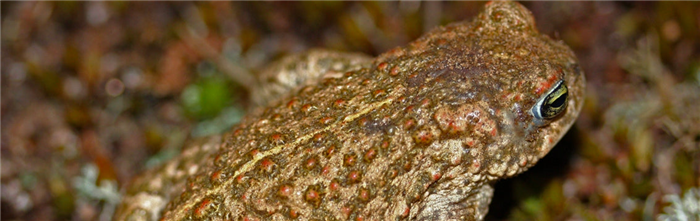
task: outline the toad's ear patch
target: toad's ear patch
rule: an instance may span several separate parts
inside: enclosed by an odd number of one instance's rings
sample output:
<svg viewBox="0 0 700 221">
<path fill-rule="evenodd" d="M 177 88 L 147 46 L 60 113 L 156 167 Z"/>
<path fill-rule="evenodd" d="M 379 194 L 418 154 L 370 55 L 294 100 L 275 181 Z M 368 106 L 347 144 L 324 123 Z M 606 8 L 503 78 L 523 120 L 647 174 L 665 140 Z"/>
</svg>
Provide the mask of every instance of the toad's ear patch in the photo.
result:
<svg viewBox="0 0 700 221">
<path fill-rule="evenodd" d="M 485 4 L 485 9 L 478 17 L 477 21 L 480 27 L 485 31 L 496 31 L 503 32 L 501 31 L 518 32 L 525 34 L 535 35 L 538 33 L 536 27 L 534 18 L 529 10 L 520 4 L 512 1 L 492 1 Z"/>
</svg>

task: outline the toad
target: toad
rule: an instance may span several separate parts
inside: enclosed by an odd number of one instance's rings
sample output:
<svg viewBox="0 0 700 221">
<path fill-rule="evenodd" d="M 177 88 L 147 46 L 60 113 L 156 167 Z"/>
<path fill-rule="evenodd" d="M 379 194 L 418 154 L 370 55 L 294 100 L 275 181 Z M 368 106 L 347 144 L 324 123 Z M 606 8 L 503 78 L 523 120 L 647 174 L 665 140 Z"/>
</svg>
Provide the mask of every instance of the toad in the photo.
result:
<svg viewBox="0 0 700 221">
<path fill-rule="evenodd" d="M 268 70 L 272 75 L 267 79 L 277 85 L 261 93 L 284 94 L 291 78 L 296 82 L 308 82 L 309 78 L 277 77 L 276 72 L 292 73 L 283 67 L 297 67 L 293 73 L 315 72 L 318 82 L 293 90 L 290 96 L 269 102 L 269 106 L 244 118 L 228 132 L 198 141 L 186 148 L 180 156 L 136 179 L 128 188 L 115 216 L 116 220 L 480 220 L 487 214 L 495 181 L 522 173 L 547 154 L 573 124 L 582 106 L 585 80 L 574 54 L 565 44 L 537 32 L 532 14 L 517 2 L 489 2 L 474 21 L 450 24 L 433 30 L 406 46 L 391 50 L 372 59 L 359 56 L 348 58 L 348 65 L 325 65 L 310 71 L 308 63 L 319 59 L 288 59 Z M 343 54 L 312 52 L 306 58 L 317 56 L 345 58 Z M 260 98 L 262 104 L 275 99 Z"/>
</svg>

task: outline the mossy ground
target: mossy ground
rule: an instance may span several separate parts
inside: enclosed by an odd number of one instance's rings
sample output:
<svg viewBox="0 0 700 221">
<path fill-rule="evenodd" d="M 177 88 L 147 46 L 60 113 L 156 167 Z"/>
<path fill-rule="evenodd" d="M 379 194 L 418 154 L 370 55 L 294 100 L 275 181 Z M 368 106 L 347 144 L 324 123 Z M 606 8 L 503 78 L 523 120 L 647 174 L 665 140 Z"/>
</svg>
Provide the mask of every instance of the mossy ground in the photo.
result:
<svg viewBox="0 0 700 221">
<path fill-rule="evenodd" d="M 189 138 L 218 132 L 226 128 L 251 107 L 244 84 L 234 81 L 241 70 L 253 73 L 275 58 L 314 47 L 377 54 L 408 42 L 434 26 L 454 21 L 471 20 L 484 3 L 476 2 L 221 2 L 214 3 L 78 2 L 2 2 L 2 219 L 35 220 L 106 220 L 113 209 L 116 189 L 141 171 L 174 155 Z M 663 200 L 665 195 L 682 193 L 700 184 L 700 4 L 695 2 L 526 2 L 542 32 L 566 42 L 577 54 L 588 81 L 586 104 L 576 125 L 550 154 L 529 171 L 515 178 L 499 182 L 488 219 L 541 220 L 581 219 L 590 220 L 631 220 L 654 219 L 669 203 Z"/>
</svg>

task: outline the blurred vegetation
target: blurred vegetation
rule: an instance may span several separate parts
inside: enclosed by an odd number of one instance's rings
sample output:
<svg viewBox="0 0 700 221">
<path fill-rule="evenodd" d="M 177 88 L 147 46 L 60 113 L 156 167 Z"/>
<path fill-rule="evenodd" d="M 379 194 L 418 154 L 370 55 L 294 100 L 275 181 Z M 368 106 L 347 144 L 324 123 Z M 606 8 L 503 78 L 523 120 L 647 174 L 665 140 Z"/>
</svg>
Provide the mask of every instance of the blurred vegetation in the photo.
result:
<svg viewBox="0 0 700 221">
<path fill-rule="evenodd" d="M 284 55 L 318 47 L 375 55 L 407 43 L 433 27 L 455 21 L 471 20 L 484 2 L 83 2 L 2 2 L 2 66 L 1 211 L 3 220 L 108 220 L 114 208 L 118 189 L 140 172 L 177 154 L 188 139 L 224 131 L 253 107 L 248 96 L 251 76 L 271 61 Z M 515 178 L 498 182 L 488 219 L 539 220 L 654 220 L 661 213 L 672 216 L 694 205 L 700 181 L 700 4 L 696 2 L 524 2 L 534 14 L 540 31 L 569 44 L 577 54 L 588 81 L 586 104 L 577 124 L 552 152 L 529 171 Z"/>
</svg>

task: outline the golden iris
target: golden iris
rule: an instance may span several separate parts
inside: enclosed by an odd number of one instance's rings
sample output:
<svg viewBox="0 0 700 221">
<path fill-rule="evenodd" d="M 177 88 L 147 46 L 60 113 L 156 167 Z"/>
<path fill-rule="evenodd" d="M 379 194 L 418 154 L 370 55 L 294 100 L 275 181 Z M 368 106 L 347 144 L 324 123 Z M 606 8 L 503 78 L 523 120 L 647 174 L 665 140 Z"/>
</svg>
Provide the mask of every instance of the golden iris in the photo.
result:
<svg viewBox="0 0 700 221">
<path fill-rule="evenodd" d="M 541 97 L 535 105 L 532 110 L 533 115 L 538 118 L 543 119 L 551 119 L 556 117 L 566 109 L 567 104 L 568 90 L 563 80 L 561 80 L 556 83 L 554 87 Z"/>
</svg>

